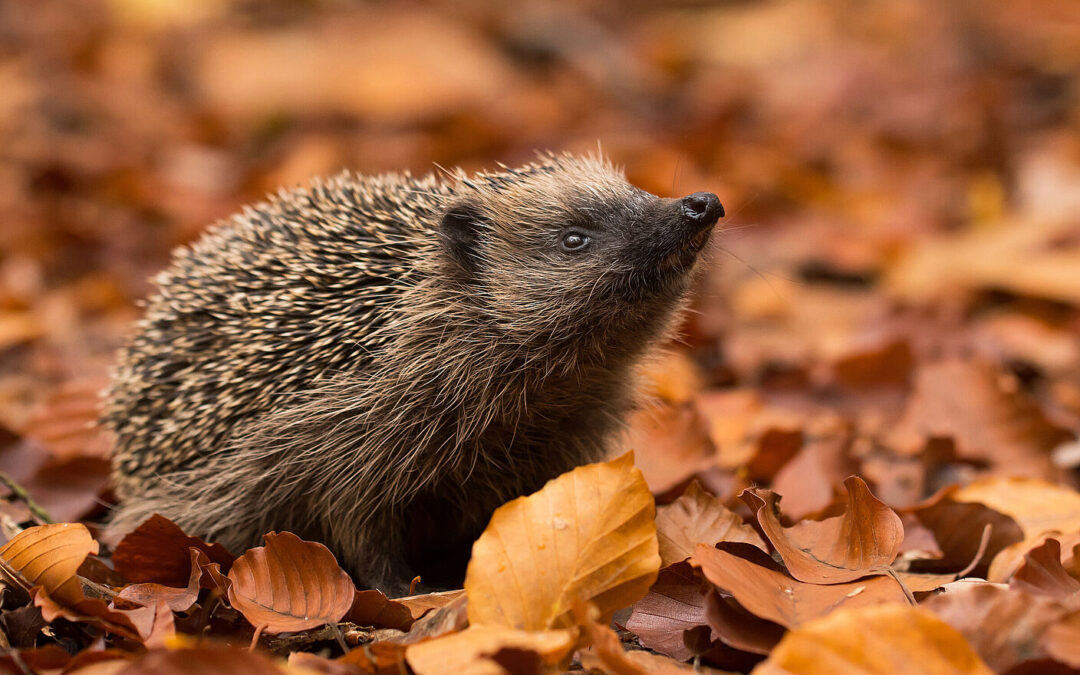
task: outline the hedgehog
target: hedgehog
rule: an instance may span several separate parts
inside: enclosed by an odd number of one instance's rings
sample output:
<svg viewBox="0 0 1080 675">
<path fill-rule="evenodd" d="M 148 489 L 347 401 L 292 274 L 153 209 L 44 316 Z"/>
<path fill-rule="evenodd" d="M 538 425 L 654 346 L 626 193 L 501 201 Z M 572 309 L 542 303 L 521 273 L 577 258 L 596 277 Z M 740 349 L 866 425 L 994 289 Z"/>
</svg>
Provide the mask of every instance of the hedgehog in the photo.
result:
<svg viewBox="0 0 1080 675">
<path fill-rule="evenodd" d="M 105 400 L 104 424 L 116 438 L 112 475 L 119 500 L 108 527 L 114 535 L 128 531 L 157 512 L 189 532 L 244 551 L 270 530 L 284 530 L 326 544 L 361 585 L 399 595 L 417 574 L 434 588 L 460 584 L 471 547 L 496 507 L 581 464 L 602 459 L 637 400 L 636 368 L 672 331 L 698 260 L 724 208 L 715 194 L 699 192 L 680 199 L 660 198 L 635 187 L 604 157 L 544 153 L 530 164 L 469 175 L 458 169 L 419 177 L 406 173 L 364 177 L 347 172 L 275 195 L 212 227 L 191 246 L 175 250 L 170 266 L 159 275 L 135 334 L 121 350 Z"/>
</svg>

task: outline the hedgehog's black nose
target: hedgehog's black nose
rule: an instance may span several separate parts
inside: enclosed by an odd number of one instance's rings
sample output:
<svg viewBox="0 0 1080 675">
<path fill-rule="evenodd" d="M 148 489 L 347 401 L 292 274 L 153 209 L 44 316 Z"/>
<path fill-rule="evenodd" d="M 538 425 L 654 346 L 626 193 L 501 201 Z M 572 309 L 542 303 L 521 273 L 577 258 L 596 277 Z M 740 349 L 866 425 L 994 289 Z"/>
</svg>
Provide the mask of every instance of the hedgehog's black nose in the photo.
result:
<svg viewBox="0 0 1080 675">
<path fill-rule="evenodd" d="M 715 194 L 706 192 L 696 192 L 682 199 L 682 210 L 685 217 L 699 226 L 704 227 L 714 225 L 720 217 L 724 216 L 724 208 Z"/>
</svg>

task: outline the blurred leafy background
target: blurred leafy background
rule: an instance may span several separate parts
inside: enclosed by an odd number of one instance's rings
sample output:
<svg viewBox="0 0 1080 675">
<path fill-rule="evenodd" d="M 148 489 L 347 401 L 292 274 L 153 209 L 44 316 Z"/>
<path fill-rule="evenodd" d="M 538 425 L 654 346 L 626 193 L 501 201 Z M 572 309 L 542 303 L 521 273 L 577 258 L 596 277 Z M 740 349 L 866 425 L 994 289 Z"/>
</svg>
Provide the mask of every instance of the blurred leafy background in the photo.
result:
<svg viewBox="0 0 1080 675">
<path fill-rule="evenodd" d="M 637 185 L 664 196 L 715 190 L 729 211 L 690 336 L 714 385 L 805 378 L 817 362 L 840 354 L 869 321 L 895 315 L 898 305 L 935 315 L 967 312 L 1005 296 L 1023 304 L 1022 323 L 1005 342 L 1037 340 L 1043 366 L 1076 370 L 1080 252 L 1080 4 L 1066 0 L 795 0 L 572 2 L 269 0 L 6 0 L 0 11 L 0 422 L 17 430 L 56 383 L 101 376 L 116 344 L 129 330 L 150 276 L 167 262 L 169 249 L 194 238 L 205 226 L 276 189 L 345 168 L 367 172 L 459 165 L 473 169 L 529 160 L 535 149 L 590 151 L 600 145 Z M 831 291 L 825 300 L 812 292 L 819 280 Z"/>
</svg>

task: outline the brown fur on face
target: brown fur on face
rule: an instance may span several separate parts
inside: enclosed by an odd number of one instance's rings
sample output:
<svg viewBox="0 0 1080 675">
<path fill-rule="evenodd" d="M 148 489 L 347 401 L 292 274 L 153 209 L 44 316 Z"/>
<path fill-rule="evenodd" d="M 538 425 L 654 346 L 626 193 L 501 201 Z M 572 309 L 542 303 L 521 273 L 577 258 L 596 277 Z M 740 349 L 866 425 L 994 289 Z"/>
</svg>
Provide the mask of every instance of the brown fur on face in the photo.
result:
<svg viewBox="0 0 1080 675">
<path fill-rule="evenodd" d="M 601 458 L 609 435 L 632 402 L 631 369 L 666 331 L 685 291 L 688 275 L 712 224 L 687 220 L 684 200 L 662 200 L 630 186 L 619 172 L 601 159 L 546 155 L 537 164 L 469 177 L 459 172 L 448 181 L 397 175 L 367 178 L 345 175 L 276 197 L 214 228 L 161 274 L 138 333 L 122 352 L 104 420 L 119 438 L 113 472 L 122 501 L 111 522 L 115 531 L 130 529 L 154 512 L 238 550 L 258 543 L 264 531 L 285 530 L 326 543 L 360 582 L 397 591 L 418 571 L 434 583 L 459 581 L 469 546 L 496 506 L 581 463 Z M 570 231 L 589 237 L 584 249 L 566 249 Z"/>
</svg>

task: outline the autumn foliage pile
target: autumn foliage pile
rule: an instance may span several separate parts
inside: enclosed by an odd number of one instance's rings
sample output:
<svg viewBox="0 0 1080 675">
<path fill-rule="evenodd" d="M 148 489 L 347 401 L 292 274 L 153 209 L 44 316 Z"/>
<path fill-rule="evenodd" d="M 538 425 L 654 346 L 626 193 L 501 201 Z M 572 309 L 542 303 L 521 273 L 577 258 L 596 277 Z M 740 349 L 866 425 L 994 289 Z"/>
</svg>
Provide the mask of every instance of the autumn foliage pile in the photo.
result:
<svg viewBox="0 0 1080 675">
<path fill-rule="evenodd" d="M 157 515 L 120 541 L 112 555 L 112 570 L 99 560 L 99 545 L 84 525 L 69 523 L 31 526 L 0 548 L 0 568 L 11 592 L 26 594 L 25 606 L 2 613 L 5 638 L 14 645 L 0 662 L 14 672 L 182 672 L 196 664 L 208 672 L 297 670 L 332 673 L 537 673 L 576 667 L 605 674 L 672 673 L 715 667 L 753 673 L 921 672 L 962 674 L 1080 668 L 1080 493 L 1037 480 L 990 479 L 946 491 L 899 514 L 872 495 L 863 479 L 850 477 L 832 515 L 787 525 L 776 492 L 746 489 L 736 511 L 692 483 L 677 500 L 658 509 L 630 454 L 610 462 L 581 467 L 498 509 L 473 551 L 463 593 L 454 591 L 389 600 L 376 590 L 358 590 L 325 547 L 287 533 L 269 533 L 264 545 L 236 557 L 221 547 L 187 535 Z M 43 628 L 54 642 L 34 647 Z M 989 579 L 965 577 L 979 567 Z M 288 658 L 276 662 L 265 651 Z"/>
</svg>

